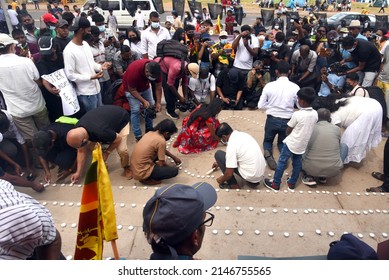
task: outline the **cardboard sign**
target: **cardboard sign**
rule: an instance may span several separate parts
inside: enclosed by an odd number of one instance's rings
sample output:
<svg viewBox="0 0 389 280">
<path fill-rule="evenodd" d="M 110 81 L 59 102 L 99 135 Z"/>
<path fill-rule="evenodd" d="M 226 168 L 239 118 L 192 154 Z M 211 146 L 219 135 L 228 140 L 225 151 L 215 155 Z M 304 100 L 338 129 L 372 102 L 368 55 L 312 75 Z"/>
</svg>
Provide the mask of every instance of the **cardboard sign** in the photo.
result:
<svg viewBox="0 0 389 280">
<path fill-rule="evenodd" d="M 43 75 L 42 78 L 46 80 L 60 90 L 59 94 L 61 98 L 62 102 L 63 114 L 66 116 L 72 115 L 80 110 L 80 106 L 78 101 L 76 92 L 73 86 L 67 78 L 65 74 L 64 69 L 60 69 L 48 75 Z"/>
</svg>

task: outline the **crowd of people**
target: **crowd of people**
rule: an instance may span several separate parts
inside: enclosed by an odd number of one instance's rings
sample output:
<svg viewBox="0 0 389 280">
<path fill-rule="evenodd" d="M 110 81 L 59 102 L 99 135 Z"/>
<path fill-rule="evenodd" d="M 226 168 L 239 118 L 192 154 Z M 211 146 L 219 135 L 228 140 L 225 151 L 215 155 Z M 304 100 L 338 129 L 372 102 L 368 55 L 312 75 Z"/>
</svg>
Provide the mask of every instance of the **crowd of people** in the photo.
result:
<svg viewBox="0 0 389 280">
<path fill-rule="evenodd" d="M 151 12 L 148 20 L 138 16 L 133 25 L 123 33 L 117 29 L 117 21 L 111 10 L 107 19 L 93 8 L 85 15 L 75 4 L 73 13 L 68 7 L 60 8 L 56 2 L 40 19 L 39 29 L 27 10 L 17 13 L 18 21 L 9 35 L 4 29 L 0 36 L 0 89 L 3 100 L 0 115 L 0 138 L 1 178 L 42 192 L 43 187 L 33 181 L 36 175 L 34 167 L 44 169 L 46 183 L 52 181 L 51 170 L 58 165 L 57 181 L 69 177 L 73 183 L 81 180 L 88 150 L 96 142 L 105 143 L 103 157 L 105 161 L 115 149 L 119 155 L 123 175 L 149 185 L 160 184 L 163 180 L 177 176 L 181 160 L 166 149 L 166 143 L 174 134 L 178 133 L 173 145 L 182 154 L 199 153 L 215 149 L 221 143 L 227 146 L 226 151 L 216 150 L 212 170 L 220 168 L 223 174 L 215 180 L 221 188 L 235 189 L 243 187 L 236 175 L 251 187 L 263 181 L 265 186 L 273 190 L 281 189 L 281 178 L 291 157 L 293 172 L 286 182 L 289 189 L 294 190 L 302 171 L 302 183 L 311 187 L 326 183 L 327 178 L 339 175 L 344 164 L 363 161 L 370 149 L 380 144 L 382 135 L 387 136 L 386 125 L 389 101 L 389 31 L 383 28 L 371 30 L 355 19 L 346 27 L 344 23 L 334 27 L 327 26 L 324 19 L 317 18 L 311 13 L 307 17 L 291 18 L 281 9 L 275 10 L 274 24 L 265 28 L 259 16 L 252 25 L 244 25 L 236 31 L 232 11 L 228 10 L 224 31 L 215 27 L 206 10 L 195 12 L 193 21 L 188 11 L 182 23 L 176 12 L 172 12 L 173 22 L 166 21 L 163 28 L 158 12 Z M 265 109 L 267 117 L 264 132 L 263 149 L 250 134 L 233 129 L 228 123 L 219 123 L 218 116 L 221 110 L 241 110 L 245 107 L 254 115 Z M 47 76 L 54 73 L 59 78 L 66 78 L 75 90 L 79 109 L 65 116 L 61 91 Z M 161 55 L 158 45 L 167 41 L 186 53 L 182 58 Z M 150 233 L 148 239 L 160 253 L 171 249 L 169 244 L 158 249 L 155 236 Z M 136 142 L 131 155 L 127 146 L 131 126 Z M 198 249 L 198 240 L 203 232 L 199 231 L 186 241 Z M 266 165 L 275 170 L 274 179 L 263 179 Z M 167 118 L 154 125 L 153 118 L 164 110 Z M 366 189 L 372 192 L 388 192 L 385 182 L 383 186 Z M 373 171 L 373 176 L 385 181 L 388 176 L 385 167 L 384 174 Z M 280 157 L 276 160 L 273 151 L 273 143 L 276 137 Z M 179 129 L 174 121 L 180 118 L 179 112 L 187 112 Z M 174 165 L 168 163 L 165 157 L 170 157 Z M 162 108 L 162 97 L 166 102 L 166 108 Z M 145 131 L 140 126 L 144 117 Z"/>
</svg>

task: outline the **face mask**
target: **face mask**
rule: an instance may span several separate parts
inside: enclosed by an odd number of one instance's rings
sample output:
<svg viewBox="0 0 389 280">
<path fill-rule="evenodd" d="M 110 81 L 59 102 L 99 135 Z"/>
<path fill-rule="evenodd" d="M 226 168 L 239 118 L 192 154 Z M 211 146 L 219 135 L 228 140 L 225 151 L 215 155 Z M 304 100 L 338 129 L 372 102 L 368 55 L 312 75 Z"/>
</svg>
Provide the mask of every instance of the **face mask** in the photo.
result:
<svg viewBox="0 0 389 280">
<path fill-rule="evenodd" d="M 263 41 L 264 39 L 265 41 L 265 36 L 264 35 L 260 35 L 258 38 L 258 39 Z"/>
<path fill-rule="evenodd" d="M 280 28 L 278 27 L 280 26 L 276 25 L 273 27 L 277 30 Z"/>
<path fill-rule="evenodd" d="M 188 18 L 188 15 L 184 15 L 184 18 Z"/>
<path fill-rule="evenodd" d="M 147 78 L 151 81 L 153 81 L 157 79 L 150 76 L 147 76 Z"/>
<path fill-rule="evenodd" d="M 187 34 L 187 37 L 190 39 L 194 38 L 194 34 Z"/>
<path fill-rule="evenodd" d="M 35 28 L 34 23 L 29 24 L 25 25 L 25 28 L 28 30 L 33 30 Z"/>
<path fill-rule="evenodd" d="M 223 46 L 224 45 L 227 43 L 227 39 L 221 39 L 220 42 Z"/>
<path fill-rule="evenodd" d="M 356 49 L 355 48 L 354 46 L 353 48 L 346 50 L 351 53 L 352 52 Z"/>
<path fill-rule="evenodd" d="M 346 86 L 345 87 L 347 91 L 351 91 L 353 89 L 352 85 L 351 85 L 347 83 L 346 82 Z"/>
<path fill-rule="evenodd" d="M 152 21 L 151 26 L 153 29 L 158 29 L 160 27 L 160 23 L 158 22 L 153 22 Z"/>
<path fill-rule="evenodd" d="M 132 42 L 138 41 L 137 40 L 137 38 L 136 37 L 132 37 L 128 39 Z"/>
<path fill-rule="evenodd" d="M 221 143 L 224 145 L 227 145 L 228 143 L 228 141 L 223 141 L 225 140 L 221 139 Z"/>
<path fill-rule="evenodd" d="M 51 24 L 48 28 L 50 29 L 48 30 L 55 30 L 55 26 L 51 26 Z"/>
<path fill-rule="evenodd" d="M 139 13 L 141 13 L 141 10 L 139 9 L 136 11 Z"/>
<path fill-rule="evenodd" d="M 83 40 L 86 41 L 90 41 L 92 37 L 92 35 L 90 34 L 84 34 L 83 36 Z"/>
<path fill-rule="evenodd" d="M 198 13 L 194 13 L 194 17 L 196 18 L 199 14 Z"/>
<path fill-rule="evenodd" d="M 289 47 L 291 47 L 295 44 L 294 43 L 293 41 L 289 41 L 288 44 Z"/>
<path fill-rule="evenodd" d="M 276 47 L 280 47 L 282 44 L 282 42 L 274 42 L 274 44 Z"/>
<path fill-rule="evenodd" d="M 104 32 L 105 30 L 106 29 L 104 25 L 102 26 L 98 26 L 98 28 L 100 32 Z"/>
</svg>

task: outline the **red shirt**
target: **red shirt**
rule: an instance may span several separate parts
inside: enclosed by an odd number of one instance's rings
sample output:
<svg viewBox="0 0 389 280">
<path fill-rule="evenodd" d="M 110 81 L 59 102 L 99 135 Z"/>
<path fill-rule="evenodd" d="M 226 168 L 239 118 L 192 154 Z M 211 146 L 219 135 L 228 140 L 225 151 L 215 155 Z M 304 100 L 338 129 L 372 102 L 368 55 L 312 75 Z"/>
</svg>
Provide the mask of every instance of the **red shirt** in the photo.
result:
<svg viewBox="0 0 389 280">
<path fill-rule="evenodd" d="M 125 91 L 129 91 L 129 88 L 135 88 L 138 92 L 142 92 L 150 88 L 150 80 L 146 77 L 145 72 L 145 64 L 152 61 L 153 60 L 145 59 L 140 59 L 142 60 L 137 60 L 131 63 L 128 67 L 123 77 L 123 81 L 124 89 Z M 161 78 L 161 74 L 155 81 L 156 83 L 160 83 L 162 81 Z"/>
</svg>

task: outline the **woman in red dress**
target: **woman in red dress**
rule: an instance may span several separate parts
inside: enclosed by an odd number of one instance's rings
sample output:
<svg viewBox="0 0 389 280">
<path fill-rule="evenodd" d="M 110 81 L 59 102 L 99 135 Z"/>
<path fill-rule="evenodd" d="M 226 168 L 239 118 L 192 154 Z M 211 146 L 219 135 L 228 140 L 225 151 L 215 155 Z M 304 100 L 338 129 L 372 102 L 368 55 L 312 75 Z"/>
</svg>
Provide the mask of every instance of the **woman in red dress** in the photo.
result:
<svg viewBox="0 0 389 280">
<path fill-rule="evenodd" d="M 221 111 L 223 102 L 219 99 L 215 98 L 208 104 L 201 104 L 189 115 L 185 117 L 182 123 L 182 128 L 173 145 L 173 147 L 178 147 L 179 152 L 184 154 L 197 153 L 214 149 L 217 147 L 219 141 L 215 133 L 216 128 L 219 126 L 219 122 L 215 116 Z"/>
</svg>

